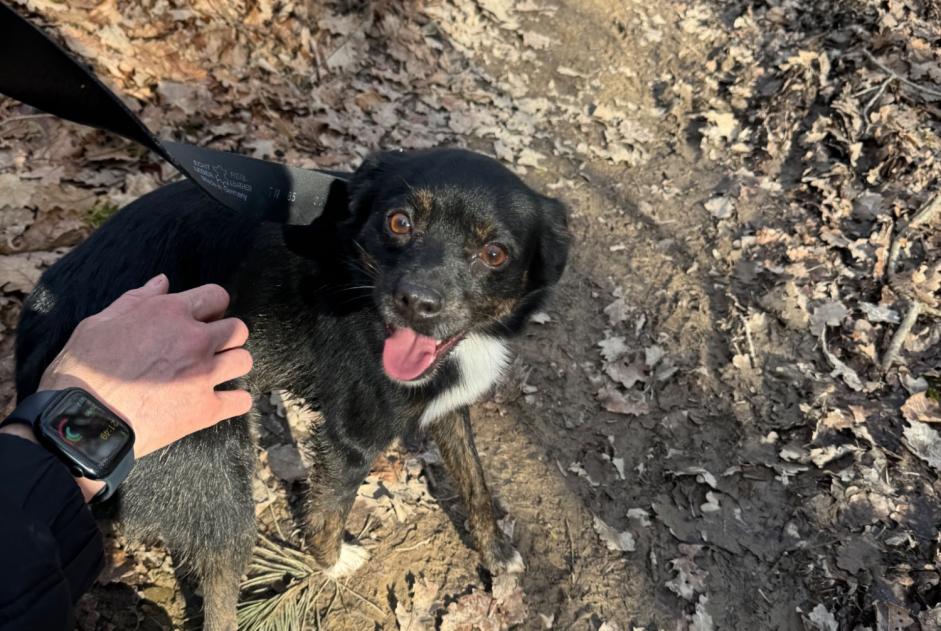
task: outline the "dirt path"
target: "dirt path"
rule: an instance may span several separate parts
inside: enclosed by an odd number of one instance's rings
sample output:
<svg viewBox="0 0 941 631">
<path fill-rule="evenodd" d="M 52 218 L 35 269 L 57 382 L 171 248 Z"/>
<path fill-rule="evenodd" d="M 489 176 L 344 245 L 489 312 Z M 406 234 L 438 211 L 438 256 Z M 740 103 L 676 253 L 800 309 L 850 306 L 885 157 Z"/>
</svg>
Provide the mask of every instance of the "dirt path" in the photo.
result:
<svg viewBox="0 0 941 631">
<path fill-rule="evenodd" d="M 522 339 L 510 374 L 493 399 L 473 410 L 482 458 L 528 570 L 520 581 L 491 581 L 467 545 L 463 511 L 429 444 L 419 437 L 387 454 L 361 490 L 350 529 L 372 553 L 370 565 L 343 589 L 326 589 L 316 608 L 328 629 L 641 629 L 738 630 L 937 629 L 941 579 L 934 565 L 936 525 L 941 520 L 936 471 L 925 465 L 931 447 L 914 448 L 898 407 L 937 385 L 939 327 L 922 319 L 903 350 L 909 366 L 885 378 L 862 351 L 887 346 L 901 308 L 882 286 L 852 274 L 885 248 L 855 223 L 844 236 L 816 223 L 835 199 L 864 199 L 859 181 L 831 195 L 825 187 L 849 161 L 849 151 L 810 174 L 832 136 L 809 158 L 795 147 L 826 127 L 821 112 L 849 111 L 827 86 L 845 53 L 815 53 L 825 40 L 842 45 L 890 17 L 915 20 L 916 9 L 895 10 L 834 8 L 787 2 L 758 7 L 730 2 L 436 0 L 415 6 L 384 2 L 277 6 L 264 2 L 151 13 L 105 3 L 91 12 L 93 29 L 79 9 L 32 3 L 73 47 L 97 58 L 102 76 L 148 105 L 141 113 L 151 126 L 199 142 L 297 163 L 347 167 L 377 147 L 463 144 L 495 155 L 570 205 L 577 242 L 568 272 L 552 304 Z M 20 299 L 55 248 L 82 238 L 88 209 L 97 217 L 173 175 L 126 145 L 50 120 L 38 132 L 25 121 L 8 129 L 0 166 L 25 188 L 29 219 L 2 227 L 29 246 L 1 252 L 27 280 L 3 286 L 1 350 L 9 357 L 10 331 Z M 81 629 L 176 629 L 192 616 L 171 562 L 159 547 L 132 546 L 113 534 L 114 566 L 82 605 Z M 264 533 L 292 540 L 300 489 L 292 447 L 301 423 L 275 405 L 258 423 L 263 449 L 255 496 Z M 864 138 L 858 150 L 869 167 L 887 159 L 882 137 Z M 821 350 L 821 336 L 857 378 L 859 389 Z M 892 219 L 876 219 L 872 234 L 907 215 L 899 204 Z M 910 208 L 929 187 L 908 181 Z M 59 187 L 60 197 L 39 198 L 38 185 Z M 913 237 L 906 256 L 932 251 Z M 194 32 L 204 39 L 202 48 L 181 46 Z M 899 191 L 872 183 L 886 197 Z"/>
</svg>

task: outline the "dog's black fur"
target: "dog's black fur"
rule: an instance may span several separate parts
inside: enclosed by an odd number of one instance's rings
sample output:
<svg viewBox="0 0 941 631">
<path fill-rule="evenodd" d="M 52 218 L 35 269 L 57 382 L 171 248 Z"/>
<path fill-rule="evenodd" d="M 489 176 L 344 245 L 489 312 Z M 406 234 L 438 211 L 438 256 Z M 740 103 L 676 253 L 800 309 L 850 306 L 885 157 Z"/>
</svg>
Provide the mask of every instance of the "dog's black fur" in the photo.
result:
<svg viewBox="0 0 941 631">
<path fill-rule="evenodd" d="M 254 368 L 244 384 L 256 395 L 280 388 L 321 411 L 325 420 L 315 428 L 306 448 L 311 460 L 307 543 L 318 562 L 329 569 L 340 559 L 344 523 L 358 487 L 376 456 L 396 438 L 424 423 L 431 432 L 468 508 L 470 529 L 485 566 L 499 573 L 520 559 L 495 523 L 491 499 L 473 443 L 467 407 L 502 369 L 501 341 L 517 334 L 563 272 L 570 240 L 564 206 L 535 192 L 496 161 L 463 150 L 443 149 L 408 153 L 382 153 L 367 160 L 354 175 L 340 212 L 303 227 L 259 223 L 222 208 L 187 182 L 166 186 L 128 205 L 47 272 L 25 305 L 17 338 L 17 388 L 20 399 L 36 390 L 41 374 L 80 320 L 103 309 L 121 294 L 164 271 L 174 292 L 212 281 L 226 287 L 233 297 L 229 312 L 248 323 Z M 234 629 L 239 577 L 249 557 L 256 531 L 250 487 L 257 453 L 247 417 L 219 424 L 141 460 L 118 494 L 119 515 L 132 535 L 161 538 L 194 569 L 203 583 L 207 629 Z M 441 340 L 456 334 L 468 336 L 415 383 L 396 382 L 383 371 L 382 354 L 389 327 L 407 326 Z M 509 260 L 496 270 L 479 260 L 482 245 L 497 242 L 509 251 Z M 399 209 L 409 213 L 414 232 L 405 238 L 390 233 L 388 216 Z M 409 308 L 416 286 L 419 299 L 431 292 L 438 307 L 429 312 Z M 482 367 L 493 375 L 462 374 Z M 470 352 L 483 339 L 488 352 Z"/>
</svg>

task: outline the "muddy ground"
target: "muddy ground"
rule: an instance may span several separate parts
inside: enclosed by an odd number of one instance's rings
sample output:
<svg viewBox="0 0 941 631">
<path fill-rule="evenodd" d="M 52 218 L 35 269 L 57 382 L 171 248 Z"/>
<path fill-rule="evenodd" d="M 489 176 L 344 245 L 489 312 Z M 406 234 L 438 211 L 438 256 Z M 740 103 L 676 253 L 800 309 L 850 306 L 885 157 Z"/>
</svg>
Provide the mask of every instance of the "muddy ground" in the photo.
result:
<svg viewBox="0 0 941 631">
<path fill-rule="evenodd" d="M 51 2 L 17 3 L 88 59 L 160 135 L 307 166 L 351 168 L 374 149 L 458 144 L 496 155 L 534 185 L 567 201 L 577 242 L 565 277 L 551 304 L 521 339 L 511 372 L 492 398 L 472 411 L 482 459 L 528 569 L 519 581 L 495 581 L 481 570 L 467 539 L 462 508 L 428 441 L 416 436 L 387 453 L 360 492 L 349 529 L 371 551 L 371 562 L 344 587 L 326 586 L 302 628 L 348 629 L 833 630 L 941 629 L 941 581 L 936 564 L 941 440 L 938 435 L 941 344 L 937 212 L 941 71 L 939 7 L 931 2 L 700 1 L 661 3 L 595 0 L 430 0 L 423 2 Z M 118 206 L 176 176 L 170 168 L 125 141 L 59 121 L 0 100 L 0 175 L 6 189 L 0 271 L 4 395 L 9 402 L 11 334 L 20 302 L 44 268 Z M 80 629 L 164 629 L 198 626 L 198 599 L 161 548 L 128 543 L 107 525 L 114 563 L 80 606 Z M 293 448 L 303 424 L 273 396 L 259 422 L 261 462 L 255 492 L 263 533 L 279 541 L 298 542 L 293 510 L 303 489 Z M 913 326 L 896 335 L 917 304 Z"/>
</svg>

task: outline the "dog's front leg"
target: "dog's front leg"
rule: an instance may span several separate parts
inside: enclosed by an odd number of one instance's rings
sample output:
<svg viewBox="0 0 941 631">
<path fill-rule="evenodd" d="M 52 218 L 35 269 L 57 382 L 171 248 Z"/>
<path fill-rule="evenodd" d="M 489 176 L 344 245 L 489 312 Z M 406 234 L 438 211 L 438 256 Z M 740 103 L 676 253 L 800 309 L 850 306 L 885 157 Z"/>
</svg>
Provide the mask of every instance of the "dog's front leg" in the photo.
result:
<svg viewBox="0 0 941 631">
<path fill-rule="evenodd" d="M 354 573 L 368 558 L 368 552 L 361 546 L 344 542 L 343 536 L 348 515 L 359 487 L 369 471 L 368 460 L 334 438 L 324 424 L 314 430 L 306 446 L 310 464 L 307 515 L 308 526 L 307 541 L 311 553 L 327 575 L 336 578 Z"/>
<path fill-rule="evenodd" d="M 493 500 L 486 483 L 482 466 L 474 442 L 470 420 L 469 408 L 465 407 L 435 421 L 431 427 L 431 433 L 440 450 L 446 468 L 459 487 L 459 492 L 468 512 L 468 525 L 485 567 L 495 574 L 506 572 L 522 572 L 525 568 L 521 557 L 505 534 L 497 525 L 493 505 Z"/>
</svg>

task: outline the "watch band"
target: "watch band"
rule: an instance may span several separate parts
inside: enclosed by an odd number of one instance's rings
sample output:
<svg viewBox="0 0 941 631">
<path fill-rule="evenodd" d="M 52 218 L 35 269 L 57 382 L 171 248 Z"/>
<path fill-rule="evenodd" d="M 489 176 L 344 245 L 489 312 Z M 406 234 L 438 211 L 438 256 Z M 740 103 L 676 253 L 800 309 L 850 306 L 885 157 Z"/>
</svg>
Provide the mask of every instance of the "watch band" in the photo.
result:
<svg viewBox="0 0 941 631">
<path fill-rule="evenodd" d="M 35 430 L 35 423 L 40 417 L 43 411 L 62 392 L 58 390 L 45 390 L 38 391 L 28 396 L 19 403 L 10 415 L 0 422 L 0 427 L 15 423 L 26 424 Z"/>
<path fill-rule="evenodd" d="M 91 504 L 107 500 L 114 494 L 122 482 L 128 477 L 136 462 L 134 457 L 133 448 L 121 460 L 116 463 L 115 468 L 111 473 L 100 480 L 106 484 L 91 500 Z"/>
<path fill-rule="evenodd" d="M 55 455 L 72 469 L 72 464 L 68 460 L 54 445 L 50 445 L 43 435 L 39 423 L 44 411 L 55 403 L 58 398 L 80 388 L 71 388 L 63 390 L 49 390 L 39 391 L 23 399 L 8 417 L 0 421 L 0 428 L 8 424 L 19 423 L 27 425 L 33 430 L 39 443 Z M 90 501 L 94 503 L 106 500 L 112 496 L 122 482 L 127 478 L 135 463 L 133 450 L 134 434 L 131 430 L 131 446 L 121 459 L 115 463 L 114 468 L 111 473 L 100 478 L 89 478 L 104 482 L 104 486 Z M 90 394 L 82 390 L 84 395 L 95 400 Z M 80 476 L 80 472 L 73 469 L 73 475 Z"/>
</svg>

